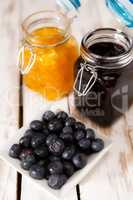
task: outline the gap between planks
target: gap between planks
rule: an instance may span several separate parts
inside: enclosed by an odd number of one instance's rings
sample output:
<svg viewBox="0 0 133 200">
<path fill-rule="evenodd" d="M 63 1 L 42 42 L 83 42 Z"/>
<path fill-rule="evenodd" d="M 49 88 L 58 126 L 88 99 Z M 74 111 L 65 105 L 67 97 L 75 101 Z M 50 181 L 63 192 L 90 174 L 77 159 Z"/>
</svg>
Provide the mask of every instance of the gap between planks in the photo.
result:
<svg viewBox="0 0 133 200">
<path fill-rule="evenodd" d="M 20 77 L 19 84 L 19 127 L 20 129 L 23 125 L 23 91 L 22 87 L 23 83 L 22 76 L 20 73 L 19 79 Z M 21 200 L 21 189 L 22 179 L 22 175 L 19 173 L 17 173 L 17 200 Z"/>
</svg>

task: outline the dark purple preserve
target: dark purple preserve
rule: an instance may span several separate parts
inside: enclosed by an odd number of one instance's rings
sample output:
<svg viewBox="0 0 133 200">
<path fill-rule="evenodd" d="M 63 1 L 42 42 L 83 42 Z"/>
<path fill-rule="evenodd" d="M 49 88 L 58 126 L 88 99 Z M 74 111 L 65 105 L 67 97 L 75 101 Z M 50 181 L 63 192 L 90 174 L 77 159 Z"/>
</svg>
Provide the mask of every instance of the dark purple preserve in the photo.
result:
<svg viewBox="0 0 133 200">
<path fill-rule="evenodd" d="M 133 102 L 133 43 L 132 39 L 122 32 L 118 31 L 114 29 L 99 29 L 85 36 L 82 41 L 81 48 L 81 54 L 80 58 L 76 61 L 75 76 L 75 83 L 74 87 L 75 101 L 76 108 L 85 116 L 89 117 L 93 121 L 99 125 L 107 127 L 113 124 L 121 116 L 127 111 Z"/>
</svg>

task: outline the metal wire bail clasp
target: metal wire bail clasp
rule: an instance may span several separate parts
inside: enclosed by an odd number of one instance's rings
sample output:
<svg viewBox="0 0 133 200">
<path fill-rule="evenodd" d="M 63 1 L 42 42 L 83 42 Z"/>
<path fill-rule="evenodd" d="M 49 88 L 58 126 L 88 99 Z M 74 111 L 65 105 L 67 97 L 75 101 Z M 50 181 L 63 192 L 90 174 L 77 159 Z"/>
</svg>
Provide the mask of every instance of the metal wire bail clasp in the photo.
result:
<svg viewBox="0 0 133 200">
<path fill-rule="evenodd" d="M 97 79 L 98 75 L 97 74 L 96 67 L 94 67 L 90 66 L 86 61 L 85 63 L 81 63 L 80 65 L 81 67 L 77 74 L 77 75 L 74 85 L 74 90 L 78 95 L 79 96 L 85 96 L 91 89 L 95 83 Z M 91 74 L 91 76 L 88 80 L 87 84 L 84 87 L 83 84 L 83 76 L 84 72 L 89 72 L 87 73 Z"/>
<path fill-rule="evenodd" d="M 33 66 L 35 62 L 36 58 L 36 55 L 33 51 L 33 50 L 32 46 L 28 45 L 29 44 L 24 44 L 20 49 L 18 55 L 17 66 L 18 66 L 20 70 L 23 75 L 29 73 L 29 72 Z M 30 58 L 28 63 L 26 67 L 25 65 L 24 54 L 26 49 L 30 51 Z"/>
</svg>

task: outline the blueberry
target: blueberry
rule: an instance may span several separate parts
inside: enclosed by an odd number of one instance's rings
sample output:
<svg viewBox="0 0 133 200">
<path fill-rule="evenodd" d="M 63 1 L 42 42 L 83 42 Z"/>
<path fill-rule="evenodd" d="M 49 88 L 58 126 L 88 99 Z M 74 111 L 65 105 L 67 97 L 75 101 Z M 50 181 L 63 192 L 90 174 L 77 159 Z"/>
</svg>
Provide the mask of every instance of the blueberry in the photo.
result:
<svg viewBox="0 0 133 200">
<path fill-rule="evenodd" d="M 66 147 L 62 155 L 62 158 L 66 160 L 71 160 L 74 155 L 76 150 L 75 147 L 76 146 L 68 146 L 70 147 Z"/>
<path fill-rule="evenodd" d="M 36 159 L 34 155 L 33 154 L 31 155 L 27 155 L 26 158 L 21 161 L 21 167 L 25 170 L 29 170 L 33 164 L 34 165 L 36 163 Z"/>
<path fill-rule="evenodd" d="M 39 131 L 34 131 L 30 129 L 29 129 L 25 132 L 24 137 L 27 136 L 25 137 L 30 137 L 31 138 L 40 134 L 43 134 L 43 130 Z M 45 134 L 44 135 L 45 137 Z"/>
<path fill-rule="evenodd" d="M 67 126 L 63 128 L 62 132 L 64 133 L 68 133 L 73 134 L 73 131 L 71 127 Z"/>
<path fill-rule="evenodd" d="M 101 151 L 104 147 L 104 143 L 102 139 L 94 139 L 96 140 L 92 141 L 91 148 L 94 153 Z"/>
<path fill-rule="evenodd" d="M 58 161 L 53 161 L 55 162 L 51 162 L 48 166 L 48 170 L 51 175 L 54 174 L 62 174 L 63 170 L 63 166 L 62 162 Z"/>
<path fill-rule="evenodd" d="M 39 131 L 43 130 L 43 123 L 42 122 L 38 120 L 35 120 L 30 123 L 30 128 L 34 131 Z"/>
<path fill-rule="evenodd" d="M 68 132 L 69 133 L 62 133 L 60 134 L 60 138 L 64 140 L 62 141 L 68 142 L 72 142 L 73 140 L 73 135 L 72 134 Z"/>
<path fill-rule="evenodd" d="M 86 160 L 86 156 L 85 155 L 81 153 L 77 153 L 73 158 L 72 160 L 74 165 L 77 169 L 81 169 L 86 165 L 87 161 Z"/>
<path fill-rule="evenodd" d="M 46 136 L 50 135 L 49 134 L 49 130 L 47 128 L 43 128 L 42 133 Z"/>
<path fill-rule="evenodd" d="M 79 147 L 83 150 L 86 150 L 90 149 L 91 145 L 91 141 L 88 139 L 85 138 L 81 139 L 78 143 Z"/>
<path fill-rule="evenodd" d="M 29 136 L 25 136 L 21 138 L 20 137 L 19 144 L 26 148 L 30 147 L 31 143 L 31 137 Z"/>
<path fill-rule="evenodd" d="M 50 145 L 48 146 L 49 150 L 53 155 L 57 156 L 61 155 L 63 151 L 65 146 L 63 141 L 60 139 L 56 139 L 56 141 L 52 141 Z"/>
<path fill-rule="evenodd" d="M 23 149 L 19 156 L 20 160 L 23 160 L 24 159 L 29 155 L 33 154 L 33 150 L 30 148 L 27 148 Z"/>
<path fill-rule="evenodd" d="M 73 141 L 73 131 L 71 127 L 64 127 L 61 134 L 60 135 L 60 139 L 61 137 L 64 141 L 69 142 Z"/>
<path fill-rule="evenodd" d="M 51 121 L 50 121 L 48 125 L 48 129 L 53 132 L 60 132 L 62 130 L 63 126 L 62 122 L 59 120 L 55 119 Z"/>
<path fill-rule="evenodd" d="M 79 122 L 75 122 L 74 126 L 75 130 L 85 130 L 85 125 L 83 123 Z"/>
<path fill-rule="evenodd" d="M 48 123 L 43 121 L 43 129 L 47 129 L 47 127 Z"/>
<path fill-rule="evenodd" d="M 68 117 L 65 123 L 65 126 L 74 126 L 74 123 L 77 121 L 72 117 Z"/>
<path fill-rule="evenodd" d="M 46 141 L 44 134 L 39 134 L 35 135 L 32 137 L 31 144 L 33 148 L 36 148 L 45 143 L 45 139 Z"/>
<path fill-rule="evenodd" d="M 25 136 L 27 136 L 32 137 L 35 133 L 33 130 L 30 129 L 26 130 L 26 131 L 24 135 Z"/>
<path fill-rule="evenodd" d="M 64 168 L 64 172 L 67 176 L 69 178 L 70 177 L 74 174 L 75 170 L 74 165 L 72 163 L 65 161 L 63 162 Z"/>
<path fill-rule="evenodd" d="M 66 183 L 67 179 L 67 177 L 66 176 L 62 174 L 63 175 L 57 174 L 59 175 L 53 175 L 49 176 L 48 183 L 49 186 L 54 189 L 59 189 Z"/>
<path fill-rule="evenodd" d="M 48 122 L 54 119 L 55 118 L 55 114 L 51 111 L 46 111 L 43 115 L 42 119 L 44 120 L 42 121 L 47 121 Z"/>
<path fill-rule="evenodd" d="M 37 164 L 46 168 L 48 164 L 48 161 L 44 159 L 40 160 L 39 160 Z"/>
<path fill-rule="evenodd" d="M 46 172 L 44 167 L 37 164 L 35 165 L 33 165 L 30 169 L 29 173 L 32 178 L 40 180 L 44 179 L 45 175 Z"/>
<path fill-rule="evenodd" d="M 80 140 L 84 138 L 85 136 L 85 132 L 82 130 L 78 130 L 74 133 L 75 137 L 76 140 Z"/>
<path fill-rule="evenodd" d="M 48 155 L 48 151 L 47 147 L 43 145 L 44 146 L 41 146 L 35 149 L 35 151 L 34 151 L 36 155 L 40 158 L 46 158 Z"/>
<path fill-rule="evenodd" d="M 46 143 L 48 146 L 53 142 L 51 141 L 56 141 L 57 139 L 57 135 L 53 134 L 49 135 L 46 139 Z"/>
<path fill-rule="evenodd" d="M 9 156 L 13 158 L 19 158 L 20 154 L 22 150 L 22 148 L 20 144 L 16 144 L 12 145 L 12 146 L 9 151 Z"/>
<path fill-rule="evenodd" d="M 86 138 L 89 139 L 94 140 L 95 138 L 95 133 L 93 129 L 88 128 L 87 130 L 86 128 Z"/>
<path fill-rule="evenodd" d="M 60 161 L 61 160 L 60 157 L 51 155 L 50 157 L 49 155 L 49 160 L 52 162 L 56 161 Z"/>
<path fill-rule="evenodd" d="M 67 119 L 68 115 L 66 112 L 62 111 L 61 111 L 59 112 L 58 112 L 56 116 L 58 117 L 56 118 L 64 121 Z"/>
</svg>

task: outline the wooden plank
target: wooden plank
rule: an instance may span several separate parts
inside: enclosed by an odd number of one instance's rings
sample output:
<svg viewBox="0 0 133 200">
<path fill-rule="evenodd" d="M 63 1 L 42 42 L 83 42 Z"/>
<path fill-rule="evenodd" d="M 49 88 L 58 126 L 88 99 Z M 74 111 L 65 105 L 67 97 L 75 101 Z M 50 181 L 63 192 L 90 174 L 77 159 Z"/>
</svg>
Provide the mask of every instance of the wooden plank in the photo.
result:
<svg viewBox="0 0 133 200">
<path fill-rule="evenodd" d="M 118 121 L 113 127 L 106 129 L 101 129 L 87 119 L 82 117 L 75 108 L 73 94 L 69 98 L 69 105 L 71 114 L 78 118 L 92 128 L 96 128 L 97 132 L 102 135 L 106 135 L 113 141 L 113 146 L 109 154 L 105 157 L 103 159 L 95 169 L 81 182 L 80 187 L 80 196 L 81 200 L 88 200 L 88 198 L 95 200 L 100 199 L 98 200 L 103 200 L 108 198 L 108 200 L 125 200 L 127 199 L 131 200 L 133 196 L 133 168 L 132 170 L 133 162 L 133 131 L 132 120 L 133 106 L 128 112 L 125 116 Z"/>
<path fill-rule="evenodd" d="M 132 170 L 133 162 L 133 127 L 132 123 L 133 119 L 132 114 L 133 116 L 133 106 L 130 110 L 123 118 L 112 127 L 107 129 L 99 129 L 96 125 L 92 124 L 90 120 L 84 118 L 79 115 L 75 108 L 73 98 L 73 94 L 69 98 L 69 105 L 71 113 L 73 114 L 81 120 L 89 125 L 89 126 L 97 129 L 98 133 L 107 135 L 111 138 L 113 142 L 113 146 L 110 152 L 99 164 L 86 178 L 86 179 L 81 182 L 80 187 L 80 194 L 81 200 L 86 200 L 90 199 L 97 200 L 97 199 L 102 200 L 127 200 L 125 199 L 131 200 L 133 196 L 133 168 Z M 88 13 L 92 12 L 92 6 L 95 6 L 95 12 L 94 16 L 96 16 L 100 27 L 108 27 L 109 25 L 112 27 L 119 27 L 119 25 L 111 15 L 107 9 L 104 1 L 95 1 L 96 4 L 92 5 L 88 3 L 84 9 L 84 16 L 87 16 L 87 10 L 88 8 Z M 90 24 L 90 30 L 92 26 Z M 91 22 L 93 23 L 93 18 Z"/>
<path fill-rule="evenodd" d="M 124 119 L 121 119 L 115 126 L 110 129 L 103 130 L 97 129 L 101 134 L 109 134 L 109 136 L 112 140 L 113 142 L 113 146 L 111 151 L 106 158 L 104 158 L 96 169 L 80 184 L 81 194 L 81 199 L 88 199 L 88 196 L 94 200 L 98 197 L 100 200 L 105 199 L 108 197 L 109 200 L 126 200 L 128 196 L 128 200 L 132 200 L 133 190 L 132 184 L 133 184 L 132 174 L 133 172 L 131 166 L 132 168 L 132 161 L 128 159 L 128 155 L 130 151 L 131 153 L 131 148 L 129 144 L 127 136 L 125 138 L 125 134 L 126 130 L 125 129 L 126 125 Z"/>
<path fill-rule="evenodd" d="M 24 87 L 23 94 L 23 100 L 24 110 L 23 108 L 24 114 L 24 125 L 33 119 L 38 115 L 38 113 L 44 112 L 46 110 L 50 109 L 55 110 L 59 108 L 64 110 L 68 111 L 68 103 L 67 98 L 65 98 L 61 100 L 53 102 L 49 102 L 40 96 L 35 93 Z M 33 185 L 31 185 L 29 181 L 27 179 L 23 178 L 22 179 L 22 185 L 21 200 L 34 200 L 38 199 L 39 200 L 43 200 L 44 198 L 48 200 L 51 199 L 53 199 L 54 198 L 48 195 L 44 192 L 38 189 Z M 50 9 L 55 8 L 55 1 L 49 1 L 49 2 L 45 0 L 46 1 L 40 0 L 36 1 L 30 0 L 27 1 L 23 0 L 23 4 L 22 8 L 23 12 L 22 18 L 24 18 L 28 15 L 34 12 L 45 9 Z M 76 189 L 75 189 L 71 191 L 70 192 L 64 199 L 68 198 L 72 200 L 77 200 L 77 198 Z"/>
<path fill-rule="evenodd" d="M 17 29 L 19 22 L 18 14 L 19 10 L 19 5 L 17 0 L 7 0 L 5 1 L 0 1 L 0 11 L 1 9 L 0 16 L 0 78 L 1 82 L 0 87 L 0 109 L 1 113 L 0 118 L 0 132 L 1 146 L 6 144 L 7 140 L 11 138 L 15 134 L 18 127 L 18 114 L 19 106 L 18 108 L 19 98 L 19 74 L 16 65 L 16 61 L 18 41 L 18 31 Z M 17 200 L 17 173 L 11 168 L 2 161 L 0 161 L 0 200 Z"/>
<path fill-rule="evenodd" d="M 36 94 L 33 93 L 26 88 L 24 90 L 24 124 L 25 124 L 33 119 L 35 119 L 38 114 L 50 109 L 55 111 L 59 109 L 64 109 L 62 110 L 68 111 L 67 97 L 59 101 L 54 102 L 54 103 L 46 101 Z M 44 192 L 38 189 L 33 185 L 30 185 L 30 183 L 27 179 L 23 178 L 22 179 L 22 187 L 21 200 L 32 200 L 36 199 L 40 200 L 44 199 L 44 197 L 48 199 L 52 199 L 54 198 L 49 195 L 48 195 Z M 72 200 L 77 200 L 76 188 L 75 190 L 70 191 L 69 195 L 66 197 L 69 198 Z M 64 196 L 64 200 L 66 199 Z M 33 192 L 28 192 L 31 191 Z"/>
</svg>

